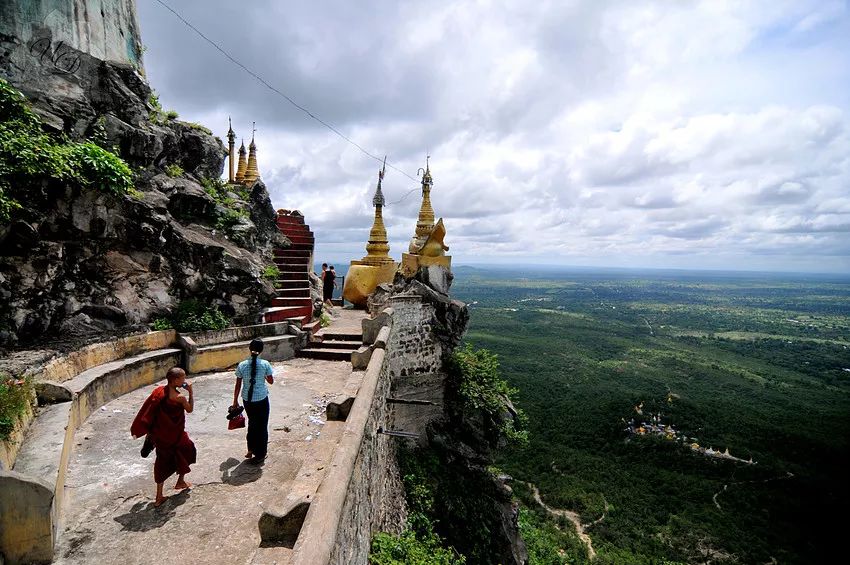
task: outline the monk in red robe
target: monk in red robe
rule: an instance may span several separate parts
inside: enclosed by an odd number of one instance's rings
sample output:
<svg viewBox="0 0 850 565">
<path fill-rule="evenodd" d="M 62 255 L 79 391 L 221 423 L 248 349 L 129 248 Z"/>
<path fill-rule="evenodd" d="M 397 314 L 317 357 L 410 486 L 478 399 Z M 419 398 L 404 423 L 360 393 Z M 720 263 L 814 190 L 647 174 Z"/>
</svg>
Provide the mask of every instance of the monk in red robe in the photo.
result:
<svg viewBox="0 0 850 565">
<path fill-rule="evenodd" d="M 185 475 L 190 472 L 190 465 L 196 462 L 196 448 L 185 430 L 185 414 L 193 411 L 194 402 L 192 385 L 186 381 L 185 370 L 175 366 L 166 374 L 167 384 L 154 390 L 144 403 L 132 424 L 131 431 L 134 438 L 148 435 L 156 449 L 156 457 L 154 465 L 154 477 L 157 487 L 155 506 L 160 506 L 167 498 L 163 493 L 163 485 L 166 479 L 175 473 L 179 476 L 174 489 L 181 490 L 190 488 L 191 484 L 185 481 Z M 180 387 L 188 390 L 188 399 L 179 392 Z"/>
</svg>

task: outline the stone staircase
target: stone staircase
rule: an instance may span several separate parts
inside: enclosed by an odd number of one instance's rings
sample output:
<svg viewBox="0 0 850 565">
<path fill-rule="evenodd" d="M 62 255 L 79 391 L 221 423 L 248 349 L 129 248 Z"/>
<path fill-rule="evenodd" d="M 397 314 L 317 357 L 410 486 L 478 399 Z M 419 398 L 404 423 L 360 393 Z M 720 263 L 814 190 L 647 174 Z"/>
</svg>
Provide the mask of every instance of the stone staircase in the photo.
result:
<svg viewBox="0 0 850 565">
<path fill-rule="evenodd" d="M 350 330 L 346 331 L 338 331 L 322 329 L 315 333 L 312 340 L 307 343 L 306 347 L 300 350 L 296 355 L 297 357 L 335 361 L 351 361 L 351 354 L 362 346 L 362 332 L 358 333 Z"/>
<path fill-rule="evenodd" d="M 275 282 L 276 296 L 272 301 L 271 307 L 264 310 L 265 322 L 289 320 L 299 321 L 306 325 L 311 321 L 313 313 L 309 275 L 311 269 L 315 239 L 313 233 L 300 214 L 278 213 L 277 224 L 279 231 L 293 243 L 289 248 L 276 248 L 274 260 L 280 272 L 280 277 Z"/>
</svg>

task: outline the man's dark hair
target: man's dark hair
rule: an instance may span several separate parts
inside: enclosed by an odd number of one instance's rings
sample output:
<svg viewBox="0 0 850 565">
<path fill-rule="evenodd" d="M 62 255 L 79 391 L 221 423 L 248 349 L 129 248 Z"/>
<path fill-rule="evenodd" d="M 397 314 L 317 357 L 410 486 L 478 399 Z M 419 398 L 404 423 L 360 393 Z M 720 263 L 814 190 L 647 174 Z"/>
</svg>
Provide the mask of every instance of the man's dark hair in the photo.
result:
<svg viewBox="0 0 850 565">
<path fill-rule="evenodd" d="M 327 263 L 323 263 L 322 266 L 322 267 L 327 268 L 328 266 L 328 264 Z"/>
</svg>

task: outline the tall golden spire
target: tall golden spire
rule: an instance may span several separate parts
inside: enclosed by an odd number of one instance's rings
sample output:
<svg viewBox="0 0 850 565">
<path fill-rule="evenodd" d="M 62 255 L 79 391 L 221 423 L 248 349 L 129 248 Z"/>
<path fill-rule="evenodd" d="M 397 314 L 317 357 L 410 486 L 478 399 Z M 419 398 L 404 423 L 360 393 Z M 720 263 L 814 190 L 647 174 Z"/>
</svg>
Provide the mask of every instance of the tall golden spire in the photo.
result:
<svg viewBox="0 0 850 565">
<path fill-rule="evenodd" d="M 243 183 L 244 181 L 247 169 L 246 150 L 243 139 L 239 150 L 239 154 L 238 167 L 237 171 L 235 175 L 235 181 L 238 183 Z"/>
<path fill-rule="evenodd" d="M 254 135 L 256 131 L 255 122 L 252 133 L 252 139 L 249 145 L 249 155 L 247 164 L 247 168 L 244 180 L 244 184 L 252 184 L 259 179 L 259 174 L 257 162 L 257 147 L 254 139 Z"/>
<path fill-rule="evenodd" d="M 235 156 L 235 134 L 232 128 L 232 123 L 229 117 L 229 127 L 227 135 L 228 143 L 229 167 L 229 182 L 232 183 L 235 181 L 235 164 L 234 160 Z"/>
<path fill-rule="evenodd" d="M 426 166 L 422 180 L 422 201 L 416 226 L 415 235 L 412 239 L 409 248 L 409 253 L 417 253 L 433 230 L 435 223 L 435 216 L 430 199 L 430 192 L 433 183 L 429 166 L 430 155 L 426 159 Z"/>
<path fill-rule="evenodd" d="M 382 217 L 382 209 L 385 203 L 384 197 L 382 193 L 382 182 L 385 172 L 385 158 L 382 170 L 379 173 L 378 181 L 373 201 L 373 205 L 375 208 L 375 215 L 368 242 L 366 246 L 367 256 L 362 259 L 363 263 L 371 265 L 378 265 L 394 262 L 388 255 L 390 248 L 388 242 L 386 230 Z"/>
</svg>

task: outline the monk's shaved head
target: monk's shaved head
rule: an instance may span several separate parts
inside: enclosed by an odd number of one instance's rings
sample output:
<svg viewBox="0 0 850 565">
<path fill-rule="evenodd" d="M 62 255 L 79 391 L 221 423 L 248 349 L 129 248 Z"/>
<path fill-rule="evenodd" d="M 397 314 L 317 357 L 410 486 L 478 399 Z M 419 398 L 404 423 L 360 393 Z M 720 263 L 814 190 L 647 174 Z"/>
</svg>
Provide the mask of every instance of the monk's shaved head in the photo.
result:
<svg viewBox="0 0 850 565">
<path fill-rule="evenodd" d="M 172 367 L 167 373 L 166 377 L 169 383 L 174 381 L 182 377 L 185 377 L 186 373 L 182 368 L 178 367 Z"/>
</svg>

